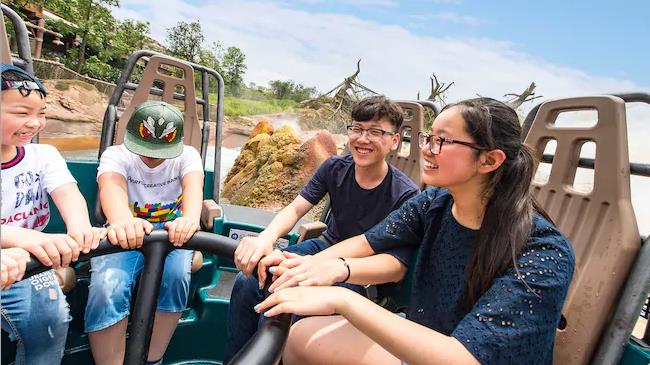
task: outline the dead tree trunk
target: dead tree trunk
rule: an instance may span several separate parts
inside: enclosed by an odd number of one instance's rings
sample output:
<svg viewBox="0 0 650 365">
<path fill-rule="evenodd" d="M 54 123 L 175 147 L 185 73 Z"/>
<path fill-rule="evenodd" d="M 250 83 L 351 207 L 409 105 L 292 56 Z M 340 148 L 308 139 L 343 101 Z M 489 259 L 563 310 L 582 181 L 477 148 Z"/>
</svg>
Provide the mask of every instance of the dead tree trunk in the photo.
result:
<svg viewBox="0 0 650 365">
<path fill-rule="evenodd" d="M 448 91 L 450 87 L 454 85 L 454 82 L 447 84 L 439 82 L 435 73 L 432 73 L 432 77 L 430 77 L 431 83 L 431 90 L 430 94 L 427 99 L 434 102 L 439 102 L 444 105 L 445 103 L 445 98 L 443 94 Z"/>
<path fill-rule="evenodd" d="M 536 87 L 536 83 L 532 82 L 521 94 L 509 93 L 504 95 L 504 97 L 511 97 L 511 99 L 505 102 L 514 109 L 518 108 L 525 102 L 531 101 L 538 98 L 540 98 L 543 96 L 533 96 L 535 95 L 534 91 Z"/>
</svg>

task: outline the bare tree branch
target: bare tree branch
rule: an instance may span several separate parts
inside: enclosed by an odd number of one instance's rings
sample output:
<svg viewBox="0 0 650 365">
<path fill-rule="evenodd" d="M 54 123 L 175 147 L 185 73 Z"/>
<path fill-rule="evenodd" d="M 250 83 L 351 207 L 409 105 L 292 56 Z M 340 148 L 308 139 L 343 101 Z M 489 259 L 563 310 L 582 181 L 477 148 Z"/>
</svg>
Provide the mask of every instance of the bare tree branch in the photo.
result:
<svg viewBox="0 0 650 365">
<path fill-rule="evenodd" d="M 543 97 L 541 96 L 535 96 L 534 89 L 535 91 L 536 85 L 533 81 L 521 94 L 512 93 L 508 93 L 503 96 L 512 98 L 505 102 L 514 109 L 519 108 L 524 102 L 528 102 Z"/>
<path fill-rule="evenodd" d="M 433 101 L 438 101 L 444 104 L 444 93 L 449 90 L 450 87 L 454 85 L 454 81 L 449 84 L 441 83 L 438 79 L 434 72 L 432 73 L 432 77 L 430 77 L 431 83 L 431 92 L 427 99 Z"/>
</svg>

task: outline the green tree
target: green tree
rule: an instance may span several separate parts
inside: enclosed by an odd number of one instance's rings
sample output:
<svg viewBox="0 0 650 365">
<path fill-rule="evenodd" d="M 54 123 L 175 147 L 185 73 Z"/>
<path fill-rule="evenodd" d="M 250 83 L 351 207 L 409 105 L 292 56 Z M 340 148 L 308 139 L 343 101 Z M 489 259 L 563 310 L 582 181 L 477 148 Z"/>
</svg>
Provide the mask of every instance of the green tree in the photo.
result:
<svg viewBox="0 0 650 365">
<path fill-rule="evenodd" d="M 85 62 L 87 43 L 94 41 L 93 37 L 97 37 L 101 35 L 106 35 L 106 28 L 114 27 L 115 21 L 110 12 L 104 5 L 109 6 L 119 6 L 119 0 L 77 0 L 77 3 L 82 10 L 83 18 L 80 24 L 82 31 L 80 48 L 77 64 L 77 71 L 81 72 Z"/>
<path fill-rule="evenodd" d="M 277 80 L 273 80 L 269 82 L 269 87 L 273 97 L 277 99 L 288 99 L 291 95 L 295 87 L 295 83 L 291 80 L 285 81 Z"/>
<path fill-rule="evenodd" d="M 291 98 L 292 99 L 298 102 L 306 100 L 314 97 L 318 95 L 318 90 L 314 87 L 308 87 L 301 85 L 303 84 L 298 84 L 294 90 L 293 94 Z"/>
<path fill-rule="evenodd" d="M 223 76 L 226 89 L 231 95 L 238 96 L 241 94 L 241 89 L 243 85 L 243 76 L 247 68 L 245 63 L 246 57 L 244 53 L 237 47 L 232 46 L 228 48 L 223 56 L 221 63 L 222 76 Z"/>
<path fill-rule="evenodd" d="M 135 51 L 141 49 L 148 48 L 151 42 L 148 36 L 150 29 L 149 23 L 130 19 L 118 22 L 117 32 L 112 39 L 111 45 L 112 57 L 114 59 L 126 59 Z"/>
<path fill-rule="evenodd" d="M 273 97 L 277 99 L 290 99 L 299 102 L 310 98 L 316 95 L 317 91 L 315 87 L 307 87 L 301 84 L 297 84 L 291 80 L 284 81 L 278 80 L 273 80 L 269 82 L 269 86 L 270 92 Z"/>
<path fill-rule="evenodd" d="M 176 26 L 167 29 L 167 35 L 166 40 L 169 50 L 177 57 L 193 62 L 201 61 L 198 59 L 202 54 L 202 45 L 205 39 L 201 25 L 198 21 L 190 23 L 179 21 Z"/>
<path fill-rule="evenodd" d="M 200 64 L 213 69 L 220 73 L 222 72 L 221 67 L 221 60 L 223 57 L 223 48 L 220 42 L 213 42 L 211 46 L 208 48 L 201 49 L 199 53 L 198 61 Z"/>
<path fill-rule="evenodd" d="M 46 27 L 66 35 L 76 35 L 82 38 L 81 46 L 72 49 L 62 56 L 45 51 L 44 55 L 60 58 L 63 63 L 68 67 L 102 80 L 114 81 L 118 78 L 127 59 L 135 50 L 149 47 L 153 40 L 148 36 L 150 24 L 130 19 L 118 22 L 112 15 L 110 6 L 119 6 L 119 0 L 29 0 L 31 4 L 47 7 L 69 22 L 47 19 Z M 18 9 L 28 0 L 11 0 L 11 4 Z"/>
</svg>

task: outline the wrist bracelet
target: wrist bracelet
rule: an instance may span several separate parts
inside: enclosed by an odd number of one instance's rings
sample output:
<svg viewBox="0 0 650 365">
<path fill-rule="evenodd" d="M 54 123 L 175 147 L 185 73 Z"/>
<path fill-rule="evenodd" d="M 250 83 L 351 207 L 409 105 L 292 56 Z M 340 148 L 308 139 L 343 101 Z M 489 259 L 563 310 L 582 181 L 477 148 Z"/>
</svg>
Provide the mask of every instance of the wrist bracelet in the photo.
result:
<svg viewBox="0 0 650 365">
<path fill-rule="evenodd" d="M 347 269 L 347 275 L 345 279 L 340 282 L 343 283 L 347 282 L 348 281 L 351 275 L 351 273 L 349 265 L 346 260 L 342 257 L 339 257 L 340 261 L 341 259 L 344 265 Z"/>
</svg>

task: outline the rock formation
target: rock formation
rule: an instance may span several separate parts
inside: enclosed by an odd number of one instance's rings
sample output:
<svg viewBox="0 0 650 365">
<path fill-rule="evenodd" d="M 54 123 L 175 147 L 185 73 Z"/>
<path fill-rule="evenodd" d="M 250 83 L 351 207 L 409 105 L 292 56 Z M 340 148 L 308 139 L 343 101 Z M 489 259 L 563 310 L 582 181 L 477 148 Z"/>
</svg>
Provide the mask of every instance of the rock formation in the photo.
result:
<svg viewBox="0 0 650 365">
<path fill-rule="evenodd" d="M 261 121 L 253 128 L 250 138 L 242 148 L 240 154 L 226 177 L 222 192 L 222 196 L 234 204 L 272 210 L 280 209 L 290 203 L 298 194 L 300 190 L 324 160 L 337 153 L 336 144 L 331 134 L 326 131 L 320 131 L 304 143 L 292 128 L 286 125 L 276 130 L 272 126 L 268 121 Z"/>
<path fill-rule="evenodd" d="M 46 99 L 48 124 L 41 136 L 46 137 L 60 137 L 99 136 L 104 113 L 109 98 L 97 90 L 93 85 L 77 80 L 44 80 L 43 82 L 48 94 Z"/>
</svg>

